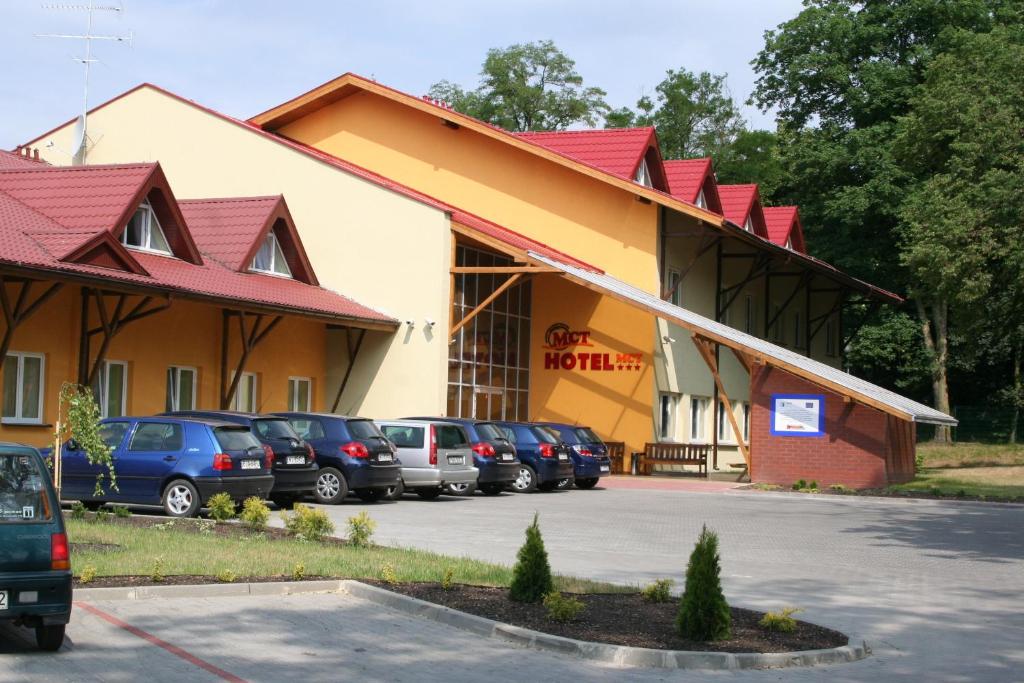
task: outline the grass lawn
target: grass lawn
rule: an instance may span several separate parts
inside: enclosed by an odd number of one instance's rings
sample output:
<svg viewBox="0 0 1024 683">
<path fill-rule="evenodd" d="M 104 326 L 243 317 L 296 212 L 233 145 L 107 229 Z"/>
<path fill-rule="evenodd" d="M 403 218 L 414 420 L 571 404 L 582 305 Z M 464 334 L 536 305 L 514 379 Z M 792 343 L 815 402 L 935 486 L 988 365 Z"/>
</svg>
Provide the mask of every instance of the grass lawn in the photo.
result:
<svg viewBox="0 0 1024 683">
<path fill-rule="evenodd" d="M 121 547 L 114 550 L 94 548 L 73 551 L 72 561 L 76 577 L 87 567 L 94 567 L 96 577 L 133 575 L 150 576 L 159 559 L 163 576 L 192 575 L 215 576 L 223 572 L 232 572 L 241 580 L 250 577 L 291 576 L 297 563 L 304 565 L 305 575 L 357 579 L 380 579 L 383 567 L 390 564 L 398 581 L 439 582 L 447 569 L 451 569 L 455 583 L 505 587 L 511 583 L 511 567 L 465 558 L 456 558 L 418 550 L 380 547 L 360 548 L 336 544 L 324 544 L 256 535 L 230 537 L 179 530 L 124 525 L 115 523 L 67 518 L 69 540 L 74 544 L 112 544 Z M 631 592 L 636 589 L 556 575 L 555 588 L 569 592 Z"/>
<path fill-rule="evenodd" d="M 918 453 L 924 458 L 924 468 L 912 482 L 892 486 L 891 490 L 918 492 L 949 496 L 983 497 L 1001 499 L 1024 500 L 1024 445 L 960 443 L 950 446 L 918 445 Z"/>
</svg>

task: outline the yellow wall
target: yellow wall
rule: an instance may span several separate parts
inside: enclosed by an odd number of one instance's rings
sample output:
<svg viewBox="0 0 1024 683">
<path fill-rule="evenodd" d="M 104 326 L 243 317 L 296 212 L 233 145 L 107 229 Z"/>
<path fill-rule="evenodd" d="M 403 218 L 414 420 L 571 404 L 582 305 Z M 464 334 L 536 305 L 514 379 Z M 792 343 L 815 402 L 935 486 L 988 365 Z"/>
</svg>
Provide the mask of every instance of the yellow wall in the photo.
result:
<svg viewBox="0 0 1024 683">
<path fill-rule="evenodd" d="M 454 130 L 441 124 L 439 118 L 369 93 L 358 93 L 318 110 L 281 128 L 280 133 L 365 167 L 573 255 L 649 292 L 657 291 L 656 240 L 657 206 L 638 201 L 635 195 L 464 128 Z"/>
<path fill-rule="evenodd" d="M 126 325 L 111 343 L 106 358 L 111 361 L 124 361 L 128 364 L 126 411 L 128 415 L 150 415 L 166 410 L 166 369 L 172 365 L 195 367 L 198 371 L 197 408 L 219 409 L 221 341 L 221 309 L 211 305 L 187 301 L 174 301 L 168 310 Z M 45 356 L 44 399 L 44 424 L 40 426 L 0 425 L 0 439 L 40 446 L 51 444 L 60 388 L 64 382 L 77 382 L 81 300 L 79 287 L 66 287 L 15 331 L 10 351 L 41 353 Z M 292 376 L 313 378 L 313 410 L 320 410 L 324 404 L 323 389 L 326 372 L 326 331 L 324 323 L 290 317 L 283 319 L 251 353 L 245 371 L 257 373 L 257 409 L 263 412 L 287 409 L 288 378 Z M 237 329 L 232 327 L 232 342 L 229 348 L 229 378 L 239 356 Z M 91 343 L 92 354 L 97 352 L 100 339 L 97 335 Z M 304 353 L 294 353 L 297 342 L 303 345 Z M 91 320 L 94 327 L 98 318 L 93 307 Z"/>
<path fill-rule="evenodd" d="M 425 318 L 436 321 L 435 331 L 448 328 L 449 270 L 452 238 L 447 214 L 359 178 L 146 86 L 90 114 L 90 136 L 95 142 L 88 155 L 89 164 L 159 160 L 177 199 L 283 194 L 320 283 L 401 320 L 414 320 L 414 328 L 403 327 L 395 334 L 369 332 L 338 410 L 376 417 L 390 417 L 405 414 L 439 414 L 444 410 L 447 348 L 444 334 L 425 329 Z M 348 362 L 343 333 L 331 332 L 327 341 L 295 344 L 289 353 L 321 353 L 321 344 L 328 344 L 329 367 L 326 386 L 318 390 L 332 402 Z M 71 125 L 35 142 L 48 162 L 60 165 L 70 164 Z"/>
</svg>

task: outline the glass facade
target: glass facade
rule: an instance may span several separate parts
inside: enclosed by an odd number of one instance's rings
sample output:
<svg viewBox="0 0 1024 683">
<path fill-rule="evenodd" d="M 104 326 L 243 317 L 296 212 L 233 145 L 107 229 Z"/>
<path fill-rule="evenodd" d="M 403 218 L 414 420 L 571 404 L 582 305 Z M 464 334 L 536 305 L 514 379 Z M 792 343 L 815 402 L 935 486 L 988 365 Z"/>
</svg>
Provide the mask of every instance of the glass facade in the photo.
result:
<svg viewBox="0 0 1024 683">
<path fill-rule="evenodd" d="M 530 316 L 531 287 L 528 281 L 508 288 L 490 305 L 456 333 L 455 340 L 449 347 L 449 366 L 447 412 L 449 416 L 487 419 L 528 420 Z M 461 320 L 500 286 L 510 276 L 506 274 L 457 274 L 455 278 L 453 309 L 453 324 Z M 497 267 L 514 265 L 508 257 L 458 245 L 456 255 L 456 266 Z"/>
</svg>

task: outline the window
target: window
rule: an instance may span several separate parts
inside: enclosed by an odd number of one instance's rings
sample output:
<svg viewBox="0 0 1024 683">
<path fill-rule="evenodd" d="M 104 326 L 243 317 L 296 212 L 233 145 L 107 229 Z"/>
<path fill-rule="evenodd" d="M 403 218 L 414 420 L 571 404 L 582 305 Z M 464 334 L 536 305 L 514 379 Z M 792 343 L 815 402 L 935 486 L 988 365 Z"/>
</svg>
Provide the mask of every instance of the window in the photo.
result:
<svg viewBox="0 0 1024 683">
<path fill-rule="evenodd" d="M 638 168 L 634 179 L 637 183 L 647 187 L 652 187 L 652 183 L 646 159 L 642 159 Z"/>
<path fill-rule="evenodd" d="M 218 427 L 214 429 L 214 436 L 222 450 L 226 452 L 235 451 L 250 451 L 254 449 L 261 449 L 260 443 L 247 427 L 239 425 L 237 426 L 230 426 Z"/>
<path fill-rule="evenodd" d="M 681 291 L 680 283 L 681 275 L 678 270 L 671 269 L 667 270 L 666 289 L 669 293 L 668 302 L 676 306 L 680 306 L 681 298 Z"/>
<path fill-rule="evenodd" d="M 170 423 L 144 423 L 139 424 L 132 437 L 129 447 L 129 451 L 179 451 L 183 446 L 183 431 L 181 425 Z"/>
<path fill-rule="evenodd" d="M 751 408 L 750 403 L 744 402 L 742 405 L 742 411 L 743 419 L 741 427 L 742 427 L 742 433 L 744 442 L 749 444 L 750 426 L 750 422 Z"/>
<path fill-rule="evenodd" d="M 318 420 L 304 419 L 294 419 L 289 419 L 290 425 L 303 440 L 322 439 L 326 436 L 322 423 Z"/>
<path fill-rule="evenodd" d="M 413 448 L 418 449 L 424 447 L 424 436 L 425 432 L 424 428 L 419 427 L 392 425 L 386 425 L 381 428 L 383 433 L 397 448 Z"/>
<path fill-rule="evenodd" d="M 838 349 L 838 324 L 835 316 L 830 316 L 825 325 L 826 340 L 825 344 L 826 348 L 826 354 L 831 357 L 836 357 Z"/>
<path fill-rule="evenodd" d="M 120 444 L 125 434 L 130 426 L 130 422 L 108 422 L 100 425 L 99 432 L 100 437 L 106 445 L 112 449 L 116 449 Z"/>
<path fill-rule="evenodd" d="M 271 230 L 258 251 L 251 266 L 252 270 L 264 273 L 286 277 L 292 277 L 290 269 L 285 258 L 278 239 L 275 233 Z"/>
<path fill-rule="evenodd" d="M 794 327 L 793 342 L 795 348 L 803 348 L 803 340 L 804 334 L 802 322 L 802 314 L 798 311 L 793 313 L 793 325 Z"/>
<path fill-rule="evenodd" d="M 45 362 L 43 354 L 9 353 L 4 360 L 2 371 L 3 391 L 3 401 L 2 422 L 6 424 L 41 424 L 43 412 L 43 387 Z"/>
<path fill-rule="evenodd" d="M 126 411 L 127 375 L 127 364 L 122 361 L 104 361 L 101 366 L 91 387 L 99 406 L 103 418 L 124 416 Z"/>
<path fill-rule="evenodd" d="M 706 432 L 705 427 L 707 412 L 710 400 L 705 397 L 692 397 L 690 403 L 690 442 L 702 442 L 706 440 Z"/>
<path fill-rule="evenodd" d="M 678 396 L 667 393 L 661 393 L 659 399 L 659 415 L 658 430 L 659 440 L 672 441 L 676 439 L 676 415 L 678 403 Z"/>
<path fill-rule="evenodd" d="M 121 241 L 124 245 L 130 248 L 165 254 L 172 254 L 169 245 L 160 224 L 150 203 L 146 200 L 135 212 L 122 234 Z"/>
<path fill-rule="evenodd" d="M 193 368 L 186 367 L 170 366 L 167 373 L 166 411 L 195 410 L 196 381 L 197 371 Z"/>
<path fill-rule="evenodd" d="M 253 373 L 246 373 L 241 374 L 236 390 L 232 406 L 234 410 L 244 412 L 256 412 L 257 396 L 257 376 Z"/>
<path fill-rule="evenodd" d="M 56 500 L 51 498 L 46 486 L 44 477 L 49 476 L 28 448 L 10 447 L 0 454 L 0 525 L 11 524 L 26 524 L 50 520 L 59 506 Z M 21 549 L 8 551 L 5 547 L 5 555 L 16 557 Z M 17 543 L 12 535 L 10 544 Z M 25 538 L 37 538 L 36 534 Z"/>
<path fill-rule="evenodd" d="M 717 414 L 717 432 L 719 441 L 734 442 L 735 438 L 723 403 L 719 400 Z"/>
<path fill-rule="evenodd" d="M 267 440 L 275 439 L 288 440 L 298 439 L 298 435 L 289 422 L 283 418 L 260 418 L 252 421 L 252 430 L 261 438 Z"/>
<path fill-rule="evenodd" d="M 746 295 L 745 300 L 745 331 L 749 334 L 755 334 L 756 322 L 756 310 L 754 301 L 752 295 Z"/>
<path fill-rule="evenodd" d="M 702 188 L 696 199 L 695 204 L 698 208 L 707 209 L 707 204 L 705 194 Z"/>
<path fill-rule="evenodd" d="M 436 425 L 435 430 L 437 441 L 437 446 L 442 449 L 450 449 L 465 448 L 469 446 L 469 443 L 465 433 L 460 426 L 448 425 Z"/>
<path fill-rule="evenodd" d="M 311 387 L 312 381 L 310 378 L 298 377 L 291 377 L 288 381 L 288 410 L 299 412 L 308 412 L 311 408 Z"/>
<path fill-rule="evenodd" d="M 748 216 L 744 225 L 744 229 L 749 232 L 754 233 L 754 226 L 752 222 L 752 217 Z"/>
</svg>

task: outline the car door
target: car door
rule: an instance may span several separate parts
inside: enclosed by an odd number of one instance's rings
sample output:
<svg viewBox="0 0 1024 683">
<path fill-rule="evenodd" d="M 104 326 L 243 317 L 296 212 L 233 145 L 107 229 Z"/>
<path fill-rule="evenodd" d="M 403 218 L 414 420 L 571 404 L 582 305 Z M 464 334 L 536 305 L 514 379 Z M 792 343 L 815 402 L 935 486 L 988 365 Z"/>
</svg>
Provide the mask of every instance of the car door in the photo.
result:
<svg viewBox="0 0 1024 683">
<path fill-rule="evenodd" d="M 61 493 L 62 497 L 73 500 L 93 500 L 98 476 L 106 473 L 106 466 L 98 464 L 90 464 L 84 450 L 71 440 L 62 447 L 62 472 Z M 115 463 L 132 424 L 131 420 L 112 420 L 103 422 L 100 426 L 100 437 L 111 450 Z M 117 493 L 109 489 L 109 482 L 104 481 L 104 494 L 98 498 L 109 499 Z"/>
<path fill-rule="evenodd" d="M 453 424 L 436 424 L 435 429 L 437 444 L 437 459 L 439 470 L 463 470 L 472 465 L 472 453 L 467 435 L 461 427 Z"/>
<path fill-rule="evenodd" d="M 161 484 L 176 467 L 184 449 L 184 432 L 182 424 L 175 422 L 152 421 L 140 420 L 127 441 L 127 446 L 121 449 L 121 455 L 115 459 L 115 470 L 121 492 L 118 498 L 124 502 L 145 503 L 158 503 L 162 495 Z"/>
</svg>

